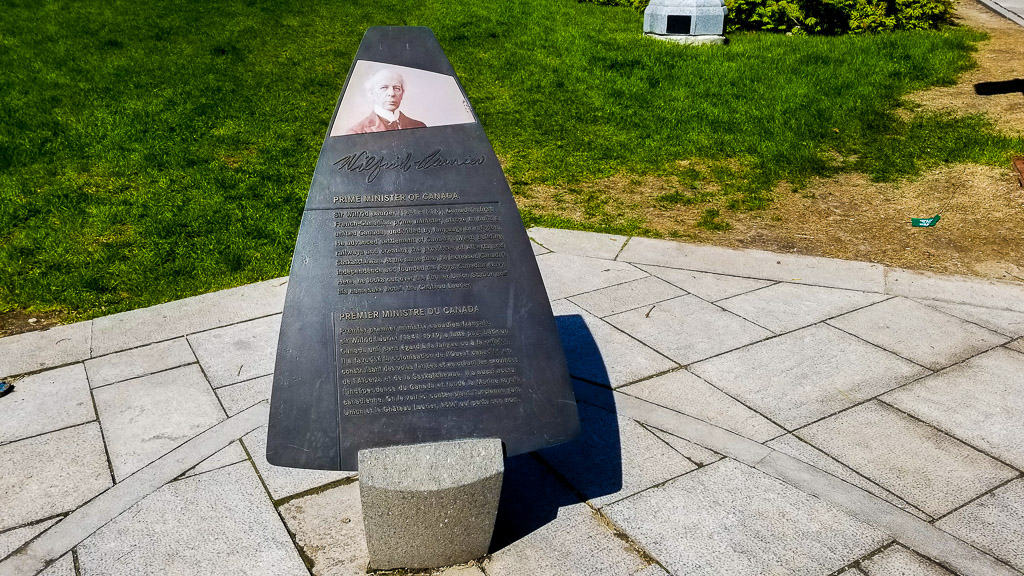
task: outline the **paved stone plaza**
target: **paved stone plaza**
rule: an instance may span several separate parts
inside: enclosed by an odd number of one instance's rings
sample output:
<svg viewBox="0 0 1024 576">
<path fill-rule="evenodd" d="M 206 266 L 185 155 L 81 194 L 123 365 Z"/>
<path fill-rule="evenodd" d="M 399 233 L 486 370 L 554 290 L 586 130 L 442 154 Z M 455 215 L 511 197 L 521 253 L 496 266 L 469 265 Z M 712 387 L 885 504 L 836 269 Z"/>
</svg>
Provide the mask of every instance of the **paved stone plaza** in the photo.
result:
<svg viewBox="0 0 1024 576">
<path fill-rule="evenodd" d="M 448 576 L 687 575 L 863 575 L 1024 574 L 1024 286 L 937 276 L 863 263 L 549 229 L 532 229 L 530 233 L 575 381 L 584 435 L 573 443 L 508 460 L 492 553 L 479 564 L 448 569 Z M 16 391 L 0 400 L 0 554 L 0 575 L 357 575 L 367 563 L 357 481 L 353 474 L 276 468 L 264 460 L 268 394 L 287 279 L 283 278 L 84 322 L 0 339 L 0 374 L 15 382 Z"/>
</svg>

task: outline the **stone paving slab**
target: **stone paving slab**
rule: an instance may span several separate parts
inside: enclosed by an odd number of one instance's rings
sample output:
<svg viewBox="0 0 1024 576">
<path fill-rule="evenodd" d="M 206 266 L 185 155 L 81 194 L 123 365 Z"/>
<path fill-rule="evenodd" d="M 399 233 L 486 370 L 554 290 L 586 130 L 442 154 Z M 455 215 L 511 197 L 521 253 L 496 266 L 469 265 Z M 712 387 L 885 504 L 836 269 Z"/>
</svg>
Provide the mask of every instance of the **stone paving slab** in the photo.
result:
<svg viewBox="0 0 1024 576">
<path fill-rule="evenodd" d="M 685 294 L 684 291 L 665 281 L 653 276 L 647 277 L 572 297 L 569 300 L 599 317 L 603 317 L 670 299 Z"/>
<path fill-rule="evenodd" d="M 925 369 L 827 325 L 815 325 L 768 340 L 691 366 L 690 370 L 725 392 L 790 430 L 797 428 L 930 373 Z"/>
<path fill-rule="evenodd" d="M 712 302 L 761 288 L 771 285 L 772 281 L 761 280 L 736 276 L 731 276 L 658 266 L 637 264 L 637 267 L 707 301 Z"/>
<path fill-rule="evenodd" d="M 551 303 L 557 326 L 570 371 L 573 376 L 593 382 L 616 387 L 678 367 L 676 363 L 623 332 L 566 300 L 559 300 Z"/>
<path fill-rule="evenodd" d="M 868 263 L 790 254 L 782 254 L 756 250 L 726 248 L 717 246 L 684 244 L 679 242 L 633 237 L 616 259 L 622 261 L 770 280 L 783 281 L 874 292 L 883 292 L 885 281 L 884 269 L 881 265 Z"/>
<path fill-rule="evenodd" d="M 72 510 L 111 486 L 112 482 L 105 454 L 99 424 L 89 423 L 14 442 L 0 447 L 0 492 L 3 496 L 4 505 L 0 507 L 0 531 L 46 518 Z"/>
<path fill-rule="evenodd" d="M 661 545 L 673 559 L 688 550 L 717 569 L 733 559 L 699 543 L 726 531 L 731 552 L 756 558 L 747 568 L 757 574 L 765 561 L 786 573 L 836 573 L 865 576 L 935 568 L 905 562 L 920 557 L 899 546 L 864 548 L 835 568 L 831 558 L 852 555 L 849 536 L 830 514 L 870 522 L 964 573 L 1006 573 L 994 560 L 901 510 L 928 517 L 908 504 L 948 497 L 963 504 L 938 524 L 976 512 L 956 534 L 1013 563 L 1021 518 L 1018 493 L 999 500 L 1000 491 L 1021 482 L 1019 473 L 978 452 L 976 447 L 1014 465 L 1017 429 L 1008 419 L 1022 412 L 1015 385 L 1024 340 L 1006 342 L 1021 335 L 1024 314 L 1015 301 L 1023 286 L 889 270 L 873 265 L 586 233 L 540 230 L 552 251 L 533 243 L 552 288 L 568 297 L 553 304 L 569 313 L 558 318 L 573 374 L 655 402 L 621 394 L 619 416 L 590 417 L 613 393 L 609 388 L 578 382 L 577 392 L 592 446 L 543 463 L 528 455 L 534 475 L 511 482 L 487 574 L 666 576 L 663 568 L 644 559 L 645 538 L 664 529 Z M 175 487 L 194 487 L 198 498 L 220 499 L 218 475 L 241 466 L 256 482 L 259 507 L 309 505 L 296 521 L 311 538 L 300 550 L 322 559 L 344 543 L 325 539 L 340 532 L 362 544 L 362 537 L 339 530 L 327 495 L 346 490 L 357 503 L 357 484 L 345 483 L 351 474 L 276 468 L 265 462 L 265 409 L 222 420 L 269 396 L 274 346 L 251 328 L 278 321 L 286 278 L 60 328 L 77 335 L 78 341 L 43 334 L 0 339 L 0 368 L 12 352 L 29 370 L 85 370 L 89 378 L 83 393 L 58 390 L 50 398 L 87 397 L 90 382 L 98 399 L 137 380 L 199 367 L 189 343 L 195 344 L 206 373 L 187 378 L 222 422 L 94 499 L 33 541 L 21 556 L 56 560 L 51 571 L 67 566 L 72 546 L 137 501 L 139 505 L 114 520 L 130 526 L 140 506 Z M 46 425 L 40 435 L 0 444 L 0 493 L 14 495 L 15 507 L 0 504 L 0 542 L 29 539 L 33 521 L 68 512 L 81 503 L 53 503 L 44 490 L 23 487 L 45 477 L 63 495 L 90 481 L 91 465 L 105 487 L 111 480 L 102 442 L 108 419 L 101 410 L 99 421 L 50 432 L 69 408 L 23 387 L 0 402 L 0 431 L 27 428 L 4 423 L 4 401 L 37 402 L 31 425 Z M 939 346 L 965 342 L 956 352 L 975 357 L 914 383 L 931 372 L 819 322 L 848 311 L 852 294 L 878 301 L 886 291 L 915 298 L 929 316 L 949 323 Z M 666 511 L 632 514 L 635 529 L 617 530 L 578 499 L 577 489 L 605 511 L 633 504 L 680 484 L 687 486 L 666 500 L 693 498 L 692 480 L 731 463 L 695 439 L 757 468 L 751 487 L 720 496 L 716 525 L 707 520 L 707 537 Z M 726 358 L 739 369 L 723 380 L 700 380 L 652 348 L 684 350 L 686 338 L 730 339 L 720 328 L 722 317 L 745 321 L 723 307 L 782 333 L 690 365 L 695 372 Z M 599 318 L 635 315 L 678 299 L 715 301 L 718 319 L 680 312 L 658 334 L 610 324 Z M 865 409 L 854 405 L 887 392 L 885 399 L 936 427 L 901 414 L 912 429 L 859 419 L 839 426 L 842 416 Z M 823 452 L 785 433 L 770 420 L 792 429 L 819 420 L 796 434 L 831 424 L 831 442 L 882 442 L 849 455 L 830 445 Z M 127 394 L 113 403 L 131 426 L 152 427 L 144 422 L 168 407 L 148 394 Z M 784 493 L 767 499 L 801 518 L 797 528 L 772 526 L 784 514 L 764 513 L 747 493 Z M 159 573 L 139 561 L 159 554 L 178 536 L 124 549 L 141 573 Z M 26 444 L 51 465 L 25 469 L 26 456 L 10 459 Z M 807 514 L 803 503 L 791 504 L 789 490 L 833 511 Z M 190 507 L 184 516 L 165 502 L 164 523 L 200 518 Z M 608 470 L 620 470 L 619 487 L 596 495 Z M 993 337 L 980 326 L 1000 334 L 1002 341 L 982 347 L 972 330 Z M 483 576 L 477 565 L 444 571 L 447 576 Z M 217 523 L 200 519 L 191 534 L 217 534 Z M 92 428 L 95 441 L 53 436 Z M 917 499 L 899 491 L 895 477 L 918 490 Z M 203 541 L 194 557 L 203 561 L 212 548 Z M 813 537 L 801 538 L 802 522 L 815 525 Z M 788 488 L 763 489 L 764 475 Z M 804 558 L 820 552 L 828 558 L 824 565 Z M 120 537 L 128 541 L 140 533 L 131 527 Z M 992 486 L 996 495 L 969 499 Z M 314 567 L 314 574 L 347 573 L 323 568 Z M 888 275 L 888 286 L 877 281 L 880 270 Z M 243 447 L 233 440 L 250 430 Z M 870 434 L 895 436 L 886 444 Z M 767 445 L 727 432 L 734 429 Z M 743 519 L 753 506 L 757 521 Z M 4 527 L 11 514 L 24 517 Z M 678 546 L 680 537 L 699 546 Z M 248 531 L 259 541 L 262 528 Z M 39 341 L 38 351 L 22 344 Z M 275 326 L 262 335 L 277 337 Z"/>
<path fill-rule="evenodd" d="M 78 323 L 54 327 L 46 330 L 36 331 L 0 338 L 0 378 L 41 370 L 83 360 L 89 358 L 92 334 L 92 321 Z"/>
<path fill-rule="evenodd" d="M 673 574 L 720 576 L 726 574 L 733 576 L 775 574 L 823 576 L 839 569 L 887 542 L 890 538 L 881 531 L 848 516 L 827 504 L 765 474 L 732 460 L 722 460 L 606 508 L 608 518 L 635 539 Z"/>
<path fill-rule="evenodd" d="M 95 401 L 115 476 L 119 482 L 145 465 L 225 418 L 223 410 L 197 365 L 194 364 L 94 389 Z"/>
<path fill-rule="evenodd" d="M 311 570 L 314 576 L 365 576 L 368 557 L 358 484 L 353 483 L 336 487 L 290 501 L 282 505 L 279 510 L 300 549 L 313 563 Z M 429 571 L 401 571 L 402 575 L 459 576 L 485 576 L 478 566 L 470 564 Z"/>
<path fill-rule="evenodd" d="M 247 460 L 247 455 L 239 442 L 235 441 L 208 458 L 204 460 L 199 464 L 182 475 L 182 478 L 193 476 Z"/>
<path fill-rule="evenodd" d="M 46 568 L 39 576 L 77 576 L 72 555 L 70 552 L 61 557 Z"/>
<path fill-rule="evenodd" d="M 998 282 L 984 279 L 948 276 L 898 269 L 886 269 L 886 293 L 911 298 L 932 299 L 1024 312 L 1024 284 Z"/>
<path fill-rule="evenodd" d="M 19 528 L 0 533 L 0 559 L 5 558 L 25 543 L 57 522 L 60 518 L 53 518 Z"/>
<path fill-rule="evenodd" d="M 279 510 L 300 549 L 314 562 L 312 571 L 315 576 L 363 576 L 366 572 L 368 557 L 358 483 L 352 483 L 295 499 L 283 504 Z"/>
<path fill-rule="evenodd" d="M 611 316 L 606 319 L 611 324 L 635 337 L 649 346 L 680 364 L 686 365 L 752 343 L 770 336 L 770 332 L 699 298 L 687 295 L 646 307 Z"/>
<path fill-rule="evenodd" d="M 871 493 L 920 518 L 931 521 L 931 517 L 887 490 L 858 474 L 846 466 L 792 434 L 787 434 L 766 443 L 766 445 L 810 464 L 834 476 Z"/>
<path fill-rule="evenodd" d="M 273 374 L 218 388 L 215 391 L 229 417 L 253 405 L 270 398 L 273 381 Z"/>
<path fill-rule="evenodd" d="M 958 318 L 932 309 L 924 305 L 905 298 L 894 298 L 830 320 L 830 324 L 876 345 L 929 368 L 935 370 L 957 363 L 983 351 L 1007 342 L 1009 338 Z"/>
<path fill-rule="evenodd" d="M 574 256 L 553 252 L 536 257 L 549 300 L 556 300 L 631 281 L 647 276 L 645 272 L 627 263 L 580 256 Z"/>
<path fill-rule="evenodd" d="M 925 378 L 882 396 L 884 401 L 962 440 L 987 452 L 1020 469 L 1024 469 L 1024 354 L 1001 348 L 997 348 L 936 374 Z"/>
<path fill-rule="evenodd" d="M 694 417 L 760 442 L 782 435 L 786 431 L 767 419 L 691 373 L 684 370 L 679 370 L 634 384 L 622 389 L 623 392 Z"/>
<path fill-rule="evenodd" d="M 911 418 L 877 401 L 871 401 L 797 431 L 797 436 L 934 517 L 941 516 L 1017 475 L 1016 471 L 932 427 Z"/>
<path fill-rule="evenodd" d="M 695 465 L 653 434 L 634 421 L 587 404 L 579 404 L 582 434 L 574 441 L 540 451 L 541 458 L 547 462 L 595 507 L 601 507 L 696 469 Z"/>
<path fill-rule="evenodd" d="M 894 545 L 860 563 L 861 568 L 867 576 L 954 576 L 953 574 L 930 560 L 902 546 Z"/>
<path fill-rule="evenodd" d="M 598 574 L 612 576 L 631 576 L 644 573 L 649 563 L 608 529 L 589 507 L 582 503 L 550 473 L 528 455 L 506 460 L 506 469 L 491 556 L 485 561 L 484 568 L 488 576 L 592 576 Z"/>
<path fill-rule="evenodd" d="M 85 370 L 81 364 L 72 365 L 42 372 L 22 378 L 15 383 L 15 392 L 0 400 L 0 445 L 24 438 L 87 422 L 96 419 Z"/>
<path fill-rule="evenodd" d="M 216 388 L 271 374 L 274 369 L 281 319 L 281 315 L 273 315 L 188 336 L 189 341 L 211 385 Z"/>
<path fill-rule="evenodd" d="M 84 364 L 89 377 L 90 385 L 94 388 L 142 376 L 196 362 L 196 358 L 184 337 L 141 347 L 88 360 Z"/>
<path fill-rule="evenodd" d="M 1012 337 L 1024 336 L 1024 312 L 1018 312 L 994 308 L 989 308 L 964 304 L 945 302 L 937 300 L 921 299 L 921 303 L 941 311 L 961 318 L 1005 335 Z"/>
<path fill-rule="evenodd" d="M 309 576 L 305 566 L 294 547 L 283 524 L 266 496 L 250 464 L 241 463 L 166 485 L 133 506 L 129 510 L 100 529 L 77 547 L 82 576 L 132 576 L 178 574 L 227 574 L 261 576 Z"/>
<path fill-rule="evenodd" d="M 192 333 L 282 312 L 288 278 L 277 278 L 271 280 L 201 295 L 150 307 L 102 317 L 94 320 L 92 354 L 98 356 L 147 344 L 179 337 Z"/>
<path fill-rule="evenodd" d="M 888 298 L 881 294 L 815 286 L 786 283 L 778 283 L 768 287 L 716 302 L 719 306 L 776 333 L 783 333 L 807 326 L 879 301 Z"/>
<path fill-rule="evenodd" d="M 1018 479 L 983 496 L 977 500 L 941 519 L 937 524 L 941 528 L 959 537 L 1024 572 L 1024 480 Z"/>
<path fill-rule="evenodd" d="M 528 230 L 528 236 L 534 241 L 551 251 L 566 254 L 613 260 L 620 251 L 629 237 L 624 236 L 586 232 L 572 230 L 534 227 Z"/>
<path fill-rule="evenodd" d="M 275 501 L 334 482 L 354 477 L 356 472 L 340 471 L 308 470 L 275 466 L 266 461 L 266 444 L 267 426 L 262 426 L 243 437 L 243 442 L 271 496 Z"/>
<path fill-rule="evenodd" d="M 644 426 L 647 429 L 679 453 L 697 465 L 702 466 L 721 460 L 723 456 L 699 445 L 689 441 L 652 427 Z"/>
</svg>

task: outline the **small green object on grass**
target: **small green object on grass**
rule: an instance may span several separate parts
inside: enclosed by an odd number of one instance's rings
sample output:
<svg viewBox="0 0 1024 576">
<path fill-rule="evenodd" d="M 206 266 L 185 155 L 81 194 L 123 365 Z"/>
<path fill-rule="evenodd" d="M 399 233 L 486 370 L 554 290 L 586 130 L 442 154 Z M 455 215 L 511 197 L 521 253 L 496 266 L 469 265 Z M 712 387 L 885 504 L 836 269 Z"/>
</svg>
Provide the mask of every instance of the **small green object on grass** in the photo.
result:
<svg viewBox="0 0 1024 576">
<path fill-rule="evenodd" d="M 911 218 L 911 223 L 912 227 L 934 227 L 942 217 L 938 214 L 933 217 L 929 218 Z"/>
</svg>

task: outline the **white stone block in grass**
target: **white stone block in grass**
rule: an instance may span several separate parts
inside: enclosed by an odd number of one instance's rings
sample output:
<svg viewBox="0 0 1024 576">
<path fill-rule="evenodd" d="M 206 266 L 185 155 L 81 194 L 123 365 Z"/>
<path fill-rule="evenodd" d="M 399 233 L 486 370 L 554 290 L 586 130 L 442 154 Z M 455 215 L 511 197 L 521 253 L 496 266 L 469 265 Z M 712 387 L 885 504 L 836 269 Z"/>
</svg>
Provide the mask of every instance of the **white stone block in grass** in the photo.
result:
<svg viewBox="0 0 1024 576">
<path fill-rule="evenodd" d="M 0 447 L 0 493 L 3 497 L 0 507 L 0 531 L 73 510 L 112 485 L 99 425 L 93 422 L 14 442 Z"/>
<path fill-rule="evenodd" d="M 894 298 L 830 320 L 830 324 L 883 348 L 932 369 L 937 370 L 969 358 L 978 353 L 1009 341 L 1007 337 L 906 298 Z"/>
<path fill-rule="evenodd" d="M 716 302 L 719 306 L 770 330 L 779 333 L 795 330 L 888 298 L 883 294 L 787 283 L 779 283 L 765 288 Z"/>
<path fill-rule="evenodd" d="M 622 389 L 623 392 L 702 420 L 758 442 L 762 442 L 784 434 L 784 430 L 767 419 L 703 380 L 684 370 L 679 370 L 634 384 Z"/>
<path fill-rule="evenodd" d="M 637 267 L 678 287 L 705 300 L 715 301 L 756 290 L 771 285 L 772 281 L 761 280 L 737 276 L 731 276 L 688 270 L 649 265 L 638 264 Z"/>
<path fill-rule="evenodd" d="M 136 576 L 140 574 L 228 574 L 244 576 L 308 576 L 308 571 L 250 464 L 242 463 L 167 484 L 145 498 L 90 536 L 77 547 L 82 576 Z"/>
<path fill-rule="evenodd" d="M 215 388 L 267 375 L 273 373 L 281 322 L 281 315 L 275 315 L 188 336 L 189 340 L 201 365 L 211 384 Z"/>
<path fill-rule="evenodd" d="M 939 517 L 1015 476 L 1016 471 L 950 436 L 877 401 L 871 401 L 796 431 L 797 436 L 810 443 L 859 473 L 932 516 Z"/>
<path fill-rule="evenodd" d="M 0 400 L 0 444 L 87 422 L 96 419 L 85 371 L 81 363 L 46 371 L 25 377 L 14 383 L 15 390 Z"/>
<path fill-rule="evenodd" d="M 646 307 L 610 316 L 606 320 L 618 328 L 679 363 L 685 365 L 753 343 L 771 336 L 771 332 L 692 295 L 686 295 Z"/>
<path fill-rule="evenodd" d="M 119 481 L 183 443 L 226 418 L 224 412 L 198 366 L 194 364 L 94 389 L 94 396 L 115 475 Z"/>
<path fill-rule="evenodd" d="M 89 376 L 90 385 L 94 388 L 126 380 L 195 362 L 196 360 L 185 338 L 178 338 L 88 360 L 84 364 Z"/>
<path fill-rule="evenodd" d="M 627 263 L 555 253 L 547 253 L 536 258 L 549 299 L 556 300 L 631 281 L 647 276 L 645 272 Z"/>
<path fill-rule="evenodd" d="M 567 300 L 552 302 L 552 307 L 560 337 L 567 360 L 570 374 L 576 377 L 612 387 L 616 387 L 678 367 L 676 363 Z"/>
<path fill-rule="evenodd" d="M 287 278 L 277 278 L 271 280 L 205 294 L 154 306 L 96 318 L 93 333 L 93 355 L 98 356 L 143 345 L 281 312 L 287 287 Z"/>
<path fill-rule="evenodd" d="M 1024 572 L 1024 481 L 1019 479 L 1001 487 L 943 518 L 937 523 L 938 527 L 970 543 L 980 549 L 1008 563 L 1018 570 Z"/>
<path fill-rule="evenodd" d="M 790 430 L 797 428 L 928 374 L 928 370 L 829 326 L 819 324 L 780 336 L 694 365 L 689 370 Z"/>
<path fill-rule="evenodd" d="M 541 228 L 531 228 L 528 232 L 529 237 L 549 250 L 559 253 L 613 260 L 622 248 L 628 237 L 624 236 L 565 229 Z"/>
<path fill-rule="evenodd" d="M 0 378 L 36 371 L 83 360 L 89 357 L 92 327 L 92 320 L 68 325 L 58 326 L 45 330 L 29 332 L 0 338 Z"/>
<path fill-rule="evenodd" d="M 1024 355 L 1004 348 L 997 348 L 936 374 L 884 395 L 883 400 L 914 416 L 1011 464 L 1019 469 L 1024 468 Z"/>
<path fill-rule="evenodd" d="M 881 531 L 849 516 L 828 504 L 761 472 L 732 460 L 722 460 L 662 485 L 606 507 L 604 513 L 673 574 L 720 576 L 759 576 L 765 574 L 785 574 L 795 576 L 816 576 L 832 573 L 887 542 L 890 538 Z"/>
</svg>

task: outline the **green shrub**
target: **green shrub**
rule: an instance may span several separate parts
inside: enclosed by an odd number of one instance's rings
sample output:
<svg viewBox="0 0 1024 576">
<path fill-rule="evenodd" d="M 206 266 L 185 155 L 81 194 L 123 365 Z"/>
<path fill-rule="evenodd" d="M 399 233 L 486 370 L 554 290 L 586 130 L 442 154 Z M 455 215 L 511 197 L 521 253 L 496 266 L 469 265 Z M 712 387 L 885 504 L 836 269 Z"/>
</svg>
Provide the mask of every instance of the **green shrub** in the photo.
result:
<svg viewBox="0 0 1024 576">
<path fill-rule="evenodd" d="M 953 11 L 953 0 L 725 0 L 728 11 L 726 19 L 726 32 L 734 32 L 743 30 L 836 35 L 850 33 L 935 29 L 950 22 Z M 645 9 L 649 0 L 578 0 L 604 5 L 626 6 L 641 10 Z"/>
</svg>

